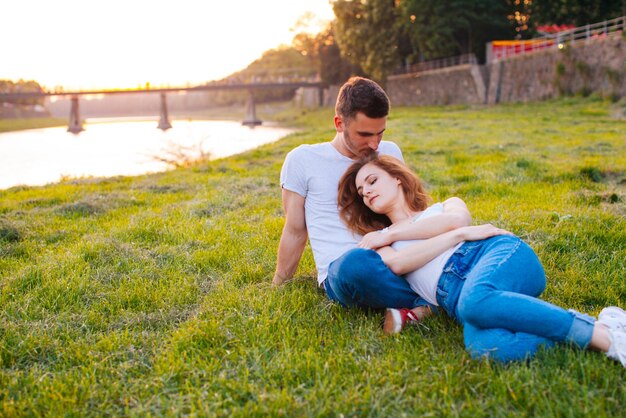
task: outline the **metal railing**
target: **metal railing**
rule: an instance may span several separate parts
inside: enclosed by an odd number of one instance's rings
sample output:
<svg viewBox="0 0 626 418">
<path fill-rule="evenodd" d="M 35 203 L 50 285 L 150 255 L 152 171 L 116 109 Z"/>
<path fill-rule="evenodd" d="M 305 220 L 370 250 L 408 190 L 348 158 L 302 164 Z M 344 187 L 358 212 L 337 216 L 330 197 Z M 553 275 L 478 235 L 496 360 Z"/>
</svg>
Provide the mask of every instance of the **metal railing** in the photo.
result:
<svg viewBox="0 0 626 418">
<path fill-rule="evenodd" d="M 590 24 L 553 34 L 546 35 L 528 40 L 512 41 L 494 41 L 487 44 L 487 63 L 522 54 L 531 53 L 548 49 L 562 49 L 569 45 L 581 42 L 587 42 L 593 39 L 604 38 L 614 36 L 621 36 L 626 27 L 626 16 L 617 18 L 594 24 Z"/>
<path fill-rule="evenodd" d="M 396 70 L 393 74 L 397 75 L 415 73 L 431 70 L 470 64 L 477 64 L 477 57 L 472 53 L 435 60 L 422 62 L 412 64 L 408 64 Z"/>
</svg>

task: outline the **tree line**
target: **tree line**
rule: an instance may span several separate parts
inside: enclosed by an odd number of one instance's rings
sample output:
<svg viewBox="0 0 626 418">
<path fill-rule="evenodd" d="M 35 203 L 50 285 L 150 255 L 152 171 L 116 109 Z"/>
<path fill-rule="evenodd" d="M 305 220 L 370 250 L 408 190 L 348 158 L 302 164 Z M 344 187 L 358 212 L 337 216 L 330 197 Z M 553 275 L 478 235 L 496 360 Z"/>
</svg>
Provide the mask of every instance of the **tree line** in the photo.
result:
<svg viewBox="0 0 626 418">
<path fill-rule="evenodd" d="M 17 81 L 14 81 L 6 79 L 0 79 L 0 93 L 40 93 L 44 91 L 40 84 L 33 80 L 25 80 L 21 79 Z M 43 104 L 44 100 L 43 98 L 22 98 L 18 99 L 14 99 L 11 103 L 15 105 L 39 105 Z"/>
<path fill-rule="evenodd" d="M 350 74 L 366 75 L 382 82 L 395 70 L 404 65 L 469 53 L 475 54 L 481 63 L 485 61 L 485 44 L 492 40 L 525 39 L 537 36 L 537 28 L 541 25 L 555 24 L 584 25 L 626 15 L 626 0 L 336 0 L 332 2 L 335 18 L 324 30 L 317 34 L 299 33 L 294 38 L 292 47 L 311 59 L 312 65 L 316 67 L 322 81 L 328 84 L 339 84 Z"/>
</svg>

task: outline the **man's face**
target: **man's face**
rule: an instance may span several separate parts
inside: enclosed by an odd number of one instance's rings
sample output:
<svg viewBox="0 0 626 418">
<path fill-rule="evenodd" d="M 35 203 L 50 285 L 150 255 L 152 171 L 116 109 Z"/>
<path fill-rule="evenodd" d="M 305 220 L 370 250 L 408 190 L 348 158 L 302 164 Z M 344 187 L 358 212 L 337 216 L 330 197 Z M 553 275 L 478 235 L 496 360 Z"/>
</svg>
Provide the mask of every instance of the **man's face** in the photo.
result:
<svg viewBox="0 0 626 418">
<path fill-rule="evenodd" d="M 335 121 L 337 131 L 343 134 L 343 153 L 349 157 L 354 159 L 366 156 L 377 150 L 386 128 L 387 117 L 377 118 L 370 118 L 359 112 L 354 118 L 344 118 L 341 116 L 336 116 Z"/>
</svg>

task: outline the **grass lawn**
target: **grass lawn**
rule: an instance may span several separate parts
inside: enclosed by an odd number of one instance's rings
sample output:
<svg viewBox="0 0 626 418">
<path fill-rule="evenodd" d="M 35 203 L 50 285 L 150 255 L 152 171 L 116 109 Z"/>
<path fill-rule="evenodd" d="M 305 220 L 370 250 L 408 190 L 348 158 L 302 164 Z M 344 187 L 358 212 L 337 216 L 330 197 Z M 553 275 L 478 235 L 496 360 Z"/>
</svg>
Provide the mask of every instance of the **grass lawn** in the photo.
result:
<svg viewBox="0 0 626 418">
<path fill-rule="evenodd" d="M 72 180 L 45 187 L 13 188 L 0 193 L 0 416 L 182 416 L 488 416 L 622 416 L 626 400 L 626 369 L 596 353 L 561 347 L 544 351 L 528 362 L 505 365 L 472 359 L 464 352 L 461 328 L 443 315 L 394 337 L 382 336 L 380 313 L 345 309 L 328 302 L 316 285 L 312 254 L 307 248 L 295 280 L 280 288 L 270 286 L 283 221 L 278 177 L 284 155 L 297 144 L 325 141 L 333 137 L 331 108 L 282 116 L 304 129 L 276 143 L 237 156 L 151 176 Z M 610 117 L 610 103 L 596 99 L 565 99 L 543 103 L 477 107 L 393 108 L 386 137 L 402 146 L 407 162 L 426 180 L 436 201 L 456 194 L 467 201 L 476 223 L 491 222 L 519 234 L 539 253 L 549 277 L 545 300 L 596 315 L 605 305 L 626 305 L 626 122 Z"/>
<path fill-rule="evenodd" d="M 62 126 L 67 125 L 67 119 L 61 118 L 33 118 L 11 119 L 0 119 L 0 133 L 12 131 L 41 128 Z"/>
</svg>

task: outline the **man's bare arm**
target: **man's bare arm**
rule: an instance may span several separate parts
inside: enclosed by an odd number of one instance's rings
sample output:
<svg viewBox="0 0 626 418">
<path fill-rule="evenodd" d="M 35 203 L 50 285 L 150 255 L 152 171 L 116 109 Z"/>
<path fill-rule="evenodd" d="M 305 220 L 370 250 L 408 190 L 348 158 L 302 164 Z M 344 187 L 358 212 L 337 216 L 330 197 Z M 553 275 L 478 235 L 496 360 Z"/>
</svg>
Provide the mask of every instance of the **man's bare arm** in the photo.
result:
<svg viewBox="0 0 626 418">
<path fill-rule="evenodd" d="M 285 214 L 285 224 L 282 233 L 278 249 L 276 270 L 272 282 L 275 285 L 280 285 L 292 278 L 297 268 L 306 244 L 308 236 L 306 226 L 304 204 L 305 199 L 297 193 L 283 189 L 282 194 L 283 207 Z"/>
<path fill-rule="evenodd" d="M 382 234 L 377 231 L 366 234 L 359 244 L 359 247 L 375 249 L 387 246 L 396 241 L 431 238 L 449 231 L 462 227 L 471 225 L 472 220 L 471 215 L 465 203 L 459 198 L 453 197 L 443 202 L 444 213 L 432 216 L 412 222 L 395 225 Z"/>
</svg>

